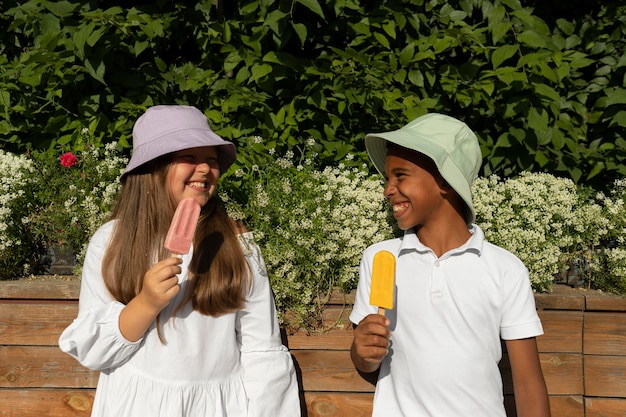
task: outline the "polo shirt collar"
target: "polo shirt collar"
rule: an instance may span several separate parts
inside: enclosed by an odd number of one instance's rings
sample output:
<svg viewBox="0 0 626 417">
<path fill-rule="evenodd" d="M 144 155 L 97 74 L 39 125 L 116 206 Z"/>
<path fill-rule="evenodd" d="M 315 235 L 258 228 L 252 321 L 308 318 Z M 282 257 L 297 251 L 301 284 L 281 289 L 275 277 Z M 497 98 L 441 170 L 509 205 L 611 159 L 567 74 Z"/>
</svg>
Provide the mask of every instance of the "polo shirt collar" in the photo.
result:
<svg viewBox="0 0 626 417">
<path fill-rule="evenodd" d="M 484 242 L 484 232 L 475 224 L 470 224 L 469 231 L 471 235 L 469 239 L 461 246 L 448 252 L 450 254 L 460 253 L 464 252 L 473 253 L 480 256 Z M 399 253 L 400 256 L 404 251 L 432 252 L 430 248 L 421 243 L 416 233 L 414 228 L 404 231 L 404 235 L 401 239 L 401 243 Z"/>
</svg>

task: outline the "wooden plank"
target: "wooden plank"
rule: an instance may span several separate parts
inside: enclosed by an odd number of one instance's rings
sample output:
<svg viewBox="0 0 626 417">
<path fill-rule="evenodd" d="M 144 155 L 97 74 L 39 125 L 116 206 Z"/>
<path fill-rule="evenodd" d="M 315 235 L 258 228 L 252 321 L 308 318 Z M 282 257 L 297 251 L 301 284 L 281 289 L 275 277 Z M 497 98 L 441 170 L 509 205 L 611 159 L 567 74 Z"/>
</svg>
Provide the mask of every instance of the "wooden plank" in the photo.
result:
<svg viewBox="0 0 626 417">
<path fill-rule="evenodd" d="M 581 292 L 564 285 L 555 285 L 553 289 L 552 293 L 535 293 L 535 299 L 536 307 L 540 310 L 546 309 L 561 310 L 575 310 L 582 311 L 585 307 L 585 295 Z"/>
<path fill-rule="evenodd" d="M 47 302 L 26 302 L 0 303 L 0 345 L 57 345 L 60 333 L 73 321 L 77 314 L 78 308 L 77 304 L 71 304 Z"/>
<path fill-rule="evenodd" d="M 325 333 L 317 335 L 313 334 L 307 334 L 303 331 L 287 336 L 287 346 L 292 350 L 312 349 L 331 350 L 349 350 L 353 339 L 353 331 L 350 327 L 345 329 L 333 329 Z"/>
<path fill-rule="evenodd" d="M 540 352 L 582 353 L 583 343 L 583 312 L 577 311 L 543 310 L 538 312 L 544 329 L 544 335 L 537 337 L 537 344 Z"/>
<path fill-rule="evenodd" d="M 550 395 L 549 399 L 551 414 L 554 417 L 585 417 L 585 411 L 583 403 L 583 396 L 562 396 Z M 515 406 L 515 398 L 511 395 L 506 395 L 504 400 L 507 417 L 517 417 Z"/>
<path fill-rule="evenodd" d="M 58 347 L 44 346 L 0 346 L 0 387 L 17 388 L 95 388 L 97 383 L 99 373 L 82 367 L 74 358 L 60 351 Z"/>
<path fill-rule="evenodd" d="M 609 311 L 622 312 L 626 311 L 626 296 L 596 292 L 592 292 L 586 296 L 586 311 Z"/>
<path fill-rule="evenodd" d="M 584 391 L 583 382 L 583 355 L 579 354 L 543 353 L 539 355 L 543 374 L 550 395 L 583 395 Z"/>
<path fill-rule="evenodd" d="M 582 376 L 583 372 L 582 355 L 578 354 L 570 354 L 540 353 L 540 359 L 543 375 L 550 395 L 583 395 L 583 390 Z M 510 363 L 507 353 L 505 353 L 499 365 L 503 381 L 503 391 L 505 395 L 513 395 L 513 387 Z"/>
<path fill-rule="evenodd" d="M 5 417 L 86 417 L 90 416 L 95 392 L 95 390 L 79 390 L 61 389 L 57 390 L 47 389 L 27 390 L 23 389 L 17 390 L 8 390 L 4 389 L 0 391 L 0 416 Z"/>
<path fill-rule="evenodd" d="M 315 392 L 306 392 L 304 395 L 306 404 L 308 417 L 370 417 L 372 412 L 373 394 L 369 393 L 337 393 Z"/>
<path fill-rule="evenodd" d="M 584 379 L 585 395 L 595 397 L 610 397 L 623 398 L 626 394 L 626 356 L 605 356 L 585 355 L 584 368 Z"/>
<path fill-rule="evenodd" d="M 78 300 L 80 288 L 80 279 L 75 276 L 48 276 L 44 277 L 34 277 L 18 280 L 0 281 L 0 299 L 53 299 Z"/>
<path fill-rule="evenodd" d="M 626 351 L 624 347 L 626 346 L 626 314 L 614 313 L 600 313 L 586 312 L 584 320 L 584 353 L 595 355 L 626 355 Z"/>
<path fill-rule="evenodd" d="M 292 352 L 296 366 L 302 374 L 302 389 L 305 391 L 334 392 L 374 392 L 374 386 L 361 377 L 355 369 L 353 365 L 348 351 L 304 350 L 296 350 Z"/>
<path fill-rule="evenodd" d="M 585 398 L 585 417 L 626 417 L 626 398 L 615 399 L 613 398 Z"/>
<path fill-rule="evenodd" d="M 550 395 L 549 398 L 551 414 L 554 417 L 585 417 L 585 410 L 583 402 L 583 397 L 574 395 L 570 396 L 562 396 Z"/>
</svg>

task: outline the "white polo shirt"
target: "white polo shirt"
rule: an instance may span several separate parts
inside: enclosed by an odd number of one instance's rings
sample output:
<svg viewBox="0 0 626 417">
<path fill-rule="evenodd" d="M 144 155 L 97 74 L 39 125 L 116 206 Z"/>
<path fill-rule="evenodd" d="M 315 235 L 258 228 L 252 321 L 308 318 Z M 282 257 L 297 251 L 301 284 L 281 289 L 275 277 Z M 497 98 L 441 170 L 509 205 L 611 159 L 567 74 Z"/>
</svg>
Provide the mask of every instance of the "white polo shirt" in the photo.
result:
<svg viewBox="0 0 626 417">
<path fill-rule="evenodd" d="M 472 236 L 464 245 L 437 257 L 432 250 L 421 243 L 413 231 L 407 231 L 403 237 L 378 243 L 367 248 L 361 261 L 358 289 L 350 320 L 357 324 L 368 314 L 377 313 L 377 307 L 369 305 L 372 261 L 375 253 L 387 249 L 397 257 L 395 309 L 386 312 L 392 333 L 389 353 L 382 362 L 374 400 L 373 417 L 458 417 L 463 416 L 506 417 L 503 401 L 502 382 L 498 364 L 502 356 L 501 340 L 521 339 L 541 335 L 543 331 L 536 309 L 527 269 L 513 254 L 484 240 L 484 234 L 477 225 L 471 225 Z"/>
</svg>

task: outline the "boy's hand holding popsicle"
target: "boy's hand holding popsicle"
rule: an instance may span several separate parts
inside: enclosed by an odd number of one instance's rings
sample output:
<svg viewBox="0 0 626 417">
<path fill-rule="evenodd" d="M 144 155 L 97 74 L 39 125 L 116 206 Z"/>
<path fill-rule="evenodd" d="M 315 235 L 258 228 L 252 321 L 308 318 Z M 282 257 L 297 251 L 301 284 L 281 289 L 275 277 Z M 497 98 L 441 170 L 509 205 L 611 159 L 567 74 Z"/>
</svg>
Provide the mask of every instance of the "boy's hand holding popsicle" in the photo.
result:
<svg viewBox="0 0 626 417">
<path fill-rule="evenodd" d="M 360 371 L 368 373 L 376 371 L 388 351 L 390 332 L 388 327 L 390 322 L 385 316 L 385 309 L 393 309 L 394 305 L 395 270 L 395 256 L 387 251 L 381 251 L 375 254 L 373 262 L 370 295 L 370 304 L 378 307 L 378 314 L 371 314 L 364 318 L 354 330 L 354 339 L 351 349 L 351 356 L 356 366 Z"/>
</svg>

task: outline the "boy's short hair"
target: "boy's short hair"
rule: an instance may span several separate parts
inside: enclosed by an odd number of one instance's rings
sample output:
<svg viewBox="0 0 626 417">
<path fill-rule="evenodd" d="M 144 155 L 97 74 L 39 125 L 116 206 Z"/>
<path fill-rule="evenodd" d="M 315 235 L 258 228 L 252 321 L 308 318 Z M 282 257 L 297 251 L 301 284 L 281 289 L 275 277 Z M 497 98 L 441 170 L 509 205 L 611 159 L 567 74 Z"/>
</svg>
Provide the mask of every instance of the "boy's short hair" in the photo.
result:
<svg viewBox="0 0 626 417">
<path fill-rule="evenodd" d="M 365 138 L 365 144 L 369 156 L 378 171 L 384 176 L 388 142 L 422 153 L 434 161 L 440 174 L 447 183 L 454 189 L 464 202 L 467 208 L 465 219 L 469 225 L 476 219 L 471 194 L 471 185 L 477 176 L 482 162 L 482 156 L 479 144 L 476 136 L 466 124 L 452 117 L 436 113 L 430 113 L 417 118 L 398 130 L 388 132 L 367 134 Z"/>
</svg>

